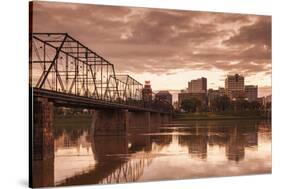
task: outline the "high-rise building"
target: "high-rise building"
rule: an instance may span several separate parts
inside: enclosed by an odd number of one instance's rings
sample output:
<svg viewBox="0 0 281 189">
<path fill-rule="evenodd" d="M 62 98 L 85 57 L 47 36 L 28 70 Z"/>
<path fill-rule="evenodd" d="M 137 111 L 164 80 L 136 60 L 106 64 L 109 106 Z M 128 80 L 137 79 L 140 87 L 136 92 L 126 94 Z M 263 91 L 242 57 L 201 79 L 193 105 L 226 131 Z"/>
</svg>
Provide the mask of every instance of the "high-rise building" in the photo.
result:
<svg viewBox="0 0 281 189">
<path fill-rule="evenodd" d="M 238 98 L 244 98 L 245 96 L 244 81 L 244 77 L 238 74 L 234 74 L 236 75 L 228 75 L 226 79 L 225 80 L 225 91 L 227 96 L 232 100 L 234 100 Z"/>
<path fill-rule="evenodd" d="M 258 86 L 256 85 L 246 85 L 245 88 L 245 94 L 246 98 L 249 102 L 256 101 L 257 101 L 258 93 Z"/>
<path fill-rule="evenodd" d="M 152 90 L 151 86 L 150 81 L 145 81 L 145 84 L 143 90 L 142 88 L 142 92 L 143 100 L 146 101 L 152 101 Z"/>
<path fill-rule="evenodd" d="M 169 93 L 169 91 L 159 91 L 155 96 L 156 99 L 168 102 L 170 104 L 172 104 L 172 94 Z"/>
<path fill-rule="evenodd" d="M 192 80 L 188 82 L 188 93 L 203 93 L 207 94 L 207 79 L 203 77 L 195 80 Z"/>
</svg>

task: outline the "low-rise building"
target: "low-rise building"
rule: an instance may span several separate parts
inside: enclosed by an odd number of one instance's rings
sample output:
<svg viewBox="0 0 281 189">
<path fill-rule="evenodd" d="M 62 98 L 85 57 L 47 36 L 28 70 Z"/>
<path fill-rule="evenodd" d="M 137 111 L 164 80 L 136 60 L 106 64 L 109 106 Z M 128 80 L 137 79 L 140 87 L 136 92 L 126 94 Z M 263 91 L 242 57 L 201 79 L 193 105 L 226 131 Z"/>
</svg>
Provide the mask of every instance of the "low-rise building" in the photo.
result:
<svg viewBox="0 0 281 189">
<path fill-rule="evenodd" d="M 258 95 L 258 86 L 256 85 L 246 85 L 245 88 L 245 94 L 246 100 L 250 101 L 248 102 L 257 101 Z"/>
<path fill-rule="evenodd" d="M 267 95 L 269 96 L 265 96 L 263 100 L 263 103 L 264 107 L 269 108 L 271 108 L 272 99 L 272 95 Z"/>
<path fill-rule="evenodd" d="M 209 89 L 208 92 L 208 106 L 210 106 L 211 102 L 213 102 L 216 97 L 217 99 L 217 97 L 225 95 L 225 89 L 220 87 L 216 90 L 214 89 Z"/>
<path fill-rule="evenodd" d="M 272 95 L 270 95 L 266 96 L 257 98 L 257 101 L 262 105 L 264 109 L 271 109 L 271 105 L 272 101 L 271 103 L 272 99 Z"/>
<path fill-rule="evenodd" d="M 169 93 L 169 91 L 159 91 L 159 92 L 155 94 L 155 97 L 156 99 L 168 102 L 170 104 L 172 104 L 172 94 Z"/>
<path fill-rule="evenodd" d="M 203 77 L 201 78 L 189 81 L 188 84 L 188 93 L 205 93 L 206 95 L 207 91 L 207 79 Z"/>
</svg>

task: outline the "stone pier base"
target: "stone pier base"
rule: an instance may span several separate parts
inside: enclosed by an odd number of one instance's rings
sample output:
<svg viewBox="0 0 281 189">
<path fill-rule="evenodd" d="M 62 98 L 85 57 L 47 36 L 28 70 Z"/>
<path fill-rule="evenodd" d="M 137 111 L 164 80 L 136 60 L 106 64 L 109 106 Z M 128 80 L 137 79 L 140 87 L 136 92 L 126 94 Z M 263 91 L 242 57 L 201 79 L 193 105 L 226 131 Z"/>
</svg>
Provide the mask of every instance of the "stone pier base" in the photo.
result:
<svg viewBox="0 0 281 189">
<path fill-rule="evenodd" d="M 126 134 L 127 130 L 128 122 L 128 111 L 126 110 L 93 110 L 92 113 L 93 115 L 91 129 L 92 127 L 92 134 L 95 135 L 121 135 Z"/>
<path fill-rule="evenodd" d="M 168 114 L 161 114 L 161 123 L 164 124 L 170 123 L 172 120 L 172 115 Z"/>
<path fill-rule="evenodd" d="M 54 159 L 46 159 L 44 160 L 37 160 L 32 162 L 32 175 L 30 178 L 30 187 L 34 188 L 41 187 L 49 187 L 54 186 L 55 181 L 54 178 Z"/>
<path fill-rule="evenodd" d="M 151 128 L 156 128 L 160 126 L 162 122 L 161 114 L 159 113 L 150 113 L 150 122 Z"/>
<path fill-rule="evenodd" d="M 97 136 L 112 135 L 125 135 L 128 133 L 148 132 L 152 129 L 158 128 L 162 124 L 169 123 L 171 115 L 149 112 L 134 111 L 122 110 L 91 110 L 93 116 L 91 128 L 92 128 L 92 134 Z"/>
<path fill-rule="evenodd" d="M 49 99 L 36 97 L 33 101 L 33 125 L 32 130 L 33 128 L 32 135 L 32 155 L 33 160 L 42 160 L 53 159 L 54 157 L 54 146 L 53 125 L 54 116 L 53 109 L 53 103 L 48 101 L 48 100 Z"/>
<path fill-rule="evenodd" d="M 128 126 L 129 130 L 128 131 L 132 132 L 136 132 L 141 131 L 141 132 L 145 131 L 149 131 L 150 129 L 150 123 L 151 119 L 150 114 L 149 112 L 128 112 L 129 121 L 128 124 L 129 124 Z"/>
</svg>

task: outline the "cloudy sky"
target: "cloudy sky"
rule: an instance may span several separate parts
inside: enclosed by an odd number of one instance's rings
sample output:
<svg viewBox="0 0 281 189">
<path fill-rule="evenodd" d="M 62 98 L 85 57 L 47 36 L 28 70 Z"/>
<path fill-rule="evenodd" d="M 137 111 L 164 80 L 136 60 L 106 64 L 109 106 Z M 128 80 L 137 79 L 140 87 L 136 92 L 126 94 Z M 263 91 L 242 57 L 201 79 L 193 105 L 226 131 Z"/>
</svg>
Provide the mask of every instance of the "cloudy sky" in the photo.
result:
<svg viewBox="0 0 281 189">
<path fill-rule="evenodd" d="M 236 73 L 244 75 L 246 84 L 259 85 L 259 96 L 271 94 L 271 17 L 263 16 L 187 11 L 155 9 L 122 7 L 106 6 L 83 4 L 78 4 L 35 2 L 33 8 L 33 32 L 66 32 L 114 64 L 117 73 L 127 73 L 143 83 L 147 80 L 151 80 L 153 90 L 166 89 L 178 90 L 186 88 L 189 80 L 205 76 L 208 80 L 208 88 L 224 87 L 224 80 L 226 75 Z"/>
</svg>

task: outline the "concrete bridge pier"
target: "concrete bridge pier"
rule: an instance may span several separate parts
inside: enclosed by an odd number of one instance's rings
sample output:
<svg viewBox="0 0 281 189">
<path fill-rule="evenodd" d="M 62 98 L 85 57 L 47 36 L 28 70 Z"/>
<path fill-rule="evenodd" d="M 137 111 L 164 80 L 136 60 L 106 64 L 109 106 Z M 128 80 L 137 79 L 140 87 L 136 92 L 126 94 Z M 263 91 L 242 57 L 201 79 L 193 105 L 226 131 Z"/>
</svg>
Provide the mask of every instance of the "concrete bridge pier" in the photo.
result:
<svg viewBox="0 0 281 189">
<path fill-rule="evenodd" d="M 170 123 L 172 120 L 172 115 L 170 114 L 161 114 L 161 123 L 164 124 Z"/>
<path fill-rule="evenodd" d="M 153 129 L 157 128 L 161 125 L 162 121 L 162 118 L 160 113 L 151 112 L 150 115 L 150 121 L 151 129 Z"/>
<path fill-rule="evenodd" d="M 53 103 L 49 102 L 47 98 L 35 97 L 34 96 L 32 111 L 33 114 L 31 135 L 32 135 L 31 147 L 31 151 L 30 156 L 32 157 L 31 162 L 32 167 L 30 175 L 30 179 L 29 187 L 49 187 L 54 185 L 54 142 L 53 129 L 54 125 L 53 124 L 54 112 Z"/>
<path fill-rule="evenodd" d="M 91 126 L 93 135 L 101 135 L 99 136 L 106 135 L 122 135 L 126 134 L 128 127 L 129 123 L 129 115 L 127 110 L 114 110 L 108 109 L 110 110 L 93 110 L 92 113 L 93 117 Z"/>
<path fill-rule="evenodd" d="M 151 120 L 150 116 L 150 112 L 145 112 L 136 111 L 132 112 L 128 112 L 128 116 L 129 120 L 128 125 L 129 130 L 127 131 L 132 132 L 144 131 L 146 132 L 150 130 L 150 120 Z"/>
<path fill-rule="evenodd" d="M 53 125 L 54 117 L 54 107 L 52 102 L 49 102 L 47 98 L 34 97 L 33 104 L 33 125 L 32 130 L 33 128 L 32 137 L 32 152 L 33 160 L 44 160 L 53 159 L 54 157 L 54 140 L 53 131 L 54 123 Z"/>
<path fill-rule="evenodd" d="M 55 181 L 54 178 L 54 159 L 44 159 L 46 160 L 41 160 L 33 161 L 32 166 L 32 173 L 30 177 L 30 182 L 29 186 L 32 188 L 43 187 L 49 187 L 54 186 Z"/>
</svg>

